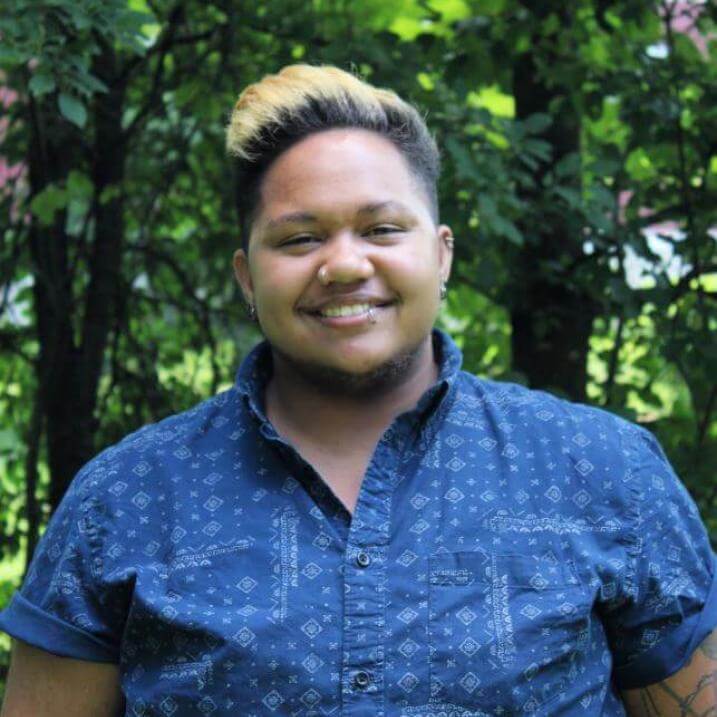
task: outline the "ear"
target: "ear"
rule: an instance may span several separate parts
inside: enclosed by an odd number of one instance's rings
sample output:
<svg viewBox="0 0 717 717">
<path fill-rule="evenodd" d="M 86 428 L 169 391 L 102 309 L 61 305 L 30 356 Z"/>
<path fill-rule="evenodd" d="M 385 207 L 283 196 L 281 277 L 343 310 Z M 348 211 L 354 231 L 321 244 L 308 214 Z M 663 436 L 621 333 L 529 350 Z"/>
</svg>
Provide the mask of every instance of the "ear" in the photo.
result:
<svg viewBox="0 0 717 717">
<path fill-rule="evenodd" d="M 446 225 L 440 225 L 437 229 L 437 234 L 439 245 L 438 249 L 439 253 L 440 273 L 442 281 L 447 282 L 450 276 L 454 250 L 454 239 L 451 228 Z"/>
<path fill-rule="evenodd" d="M 236 279 L 242 291 L 245 300 L 250 304 L 254 304 L 253 293 L 253 284 L 250 273 L 248 258 L 246 252 L 242 249 L 237 249 L 233 256 L 233 266 Z"/>
</svg>

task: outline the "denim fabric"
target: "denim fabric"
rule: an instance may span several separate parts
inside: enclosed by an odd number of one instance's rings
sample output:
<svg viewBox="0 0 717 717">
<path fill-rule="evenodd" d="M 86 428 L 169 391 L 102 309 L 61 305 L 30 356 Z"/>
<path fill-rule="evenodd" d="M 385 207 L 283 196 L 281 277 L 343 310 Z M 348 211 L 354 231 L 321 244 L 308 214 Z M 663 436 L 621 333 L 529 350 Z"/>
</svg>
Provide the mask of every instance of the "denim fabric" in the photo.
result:
<svg viewBox="0 0 717 717">
<path fill-rule="evenodd" d="M 441 376 L 413 410 L 398 417 L 376 446 L 352 517 L 309 464 L 276 433 L 263 412 L 263 390 L 272 368 L 268 345 L 260 344 L 243 362 L 233 387 L 190 410 L 137 431 L 95 458 L 78 473 L 38 546 L 27 579 L 0 617 L 1 630 L 60 656 L 119 663 L 127 716 L 260 715 L 402 717 L 545 715 L 625 715 L 616 688 L 648 685 L 676 671 L 717 623 L 714 558 L 698 512 L 650 433 L 609 414 L 519 386 L 482 380 L 460 370 L 461 352 L 446 335 L 436 331 L 433 338 Z"/>
</svg>

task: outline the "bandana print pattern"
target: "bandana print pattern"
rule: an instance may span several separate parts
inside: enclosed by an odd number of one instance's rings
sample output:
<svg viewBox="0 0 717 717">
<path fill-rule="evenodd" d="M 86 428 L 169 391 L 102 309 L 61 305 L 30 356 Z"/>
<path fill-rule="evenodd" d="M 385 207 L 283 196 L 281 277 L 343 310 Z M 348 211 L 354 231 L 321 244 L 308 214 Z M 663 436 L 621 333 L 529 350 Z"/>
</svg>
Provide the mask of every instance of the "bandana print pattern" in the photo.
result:
<svg viewBox="0 0 717 717">
<path fill-rule="evenodd" d="M 352 516 L 299 454 L 278 436 L 262 411 L 262 397 L 270 366 L 268 346 L 261 344 L 244 360 L 234 387 L 189 411 L 140 430 L 102 453 L 79 472 L 41 540 L 24 584 L 0 618 L 1 629 L 58 655 L 119 663 L 127 717 L 229 716 L 504 717 L 511 715 L 625 715 L 615 689 L 657 682 L 676 668 L 717 623 L 713 554 L 695 507 L 650 434 L 607 413 L 517 386 L 481 380 L 460 370 L 461 353 L 445 334 L 434 332 L 441 378 L 412 411 L 399 416 L 377 445 Z"/>
</svg>

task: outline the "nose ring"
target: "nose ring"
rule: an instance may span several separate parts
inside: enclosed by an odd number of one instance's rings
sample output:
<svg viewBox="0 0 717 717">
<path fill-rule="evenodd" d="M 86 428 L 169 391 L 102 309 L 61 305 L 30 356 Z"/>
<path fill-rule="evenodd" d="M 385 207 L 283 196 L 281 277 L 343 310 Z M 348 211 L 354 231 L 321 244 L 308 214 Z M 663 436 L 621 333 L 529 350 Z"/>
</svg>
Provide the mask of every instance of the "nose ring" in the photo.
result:
<svg viewBox="0 0 717 717">
<path fill-rule="evenodd" d="M 324 264 L 319 270 L 317 275 L 319 281 L 323 286 L 328 284 L 327 272 L 327 268 Z"/>
</svg>

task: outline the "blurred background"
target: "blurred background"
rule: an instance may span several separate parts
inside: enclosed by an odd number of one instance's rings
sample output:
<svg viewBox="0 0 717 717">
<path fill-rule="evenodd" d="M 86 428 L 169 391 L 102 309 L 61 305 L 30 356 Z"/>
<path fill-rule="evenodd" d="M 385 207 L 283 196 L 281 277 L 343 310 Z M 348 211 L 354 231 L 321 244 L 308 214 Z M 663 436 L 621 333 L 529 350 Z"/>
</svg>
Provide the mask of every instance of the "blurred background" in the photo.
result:
<svg viewBox="0 0 717 717">
<path fill-rule="evenodd" d="M 77 469 L 98 451 L 138 427 L 188 407 L 231 384 L 241 359 L 260 337 L 246 315 L 230 266 L 244 220 L 237 212 L 234 170 L 224 151 L 224 126 L 240 89 L 291 62 L 333 63 L 379 86 L 388 86 L 421 108 L 442 150 L 441 219 L 455 229 L 457 256 L 440 324 L 462 346 L 467 371 L 537 387 L 626 416 L 656 433 L 717 540 L 717 8 L 703 2 L 628 0 L 257 0 L 10 0 L 0 13 L 0 607 L 20 582 L 38 537 Z M 9 637 L 0 635 L 0 696 L 8 659 Z"/>
</svg>

